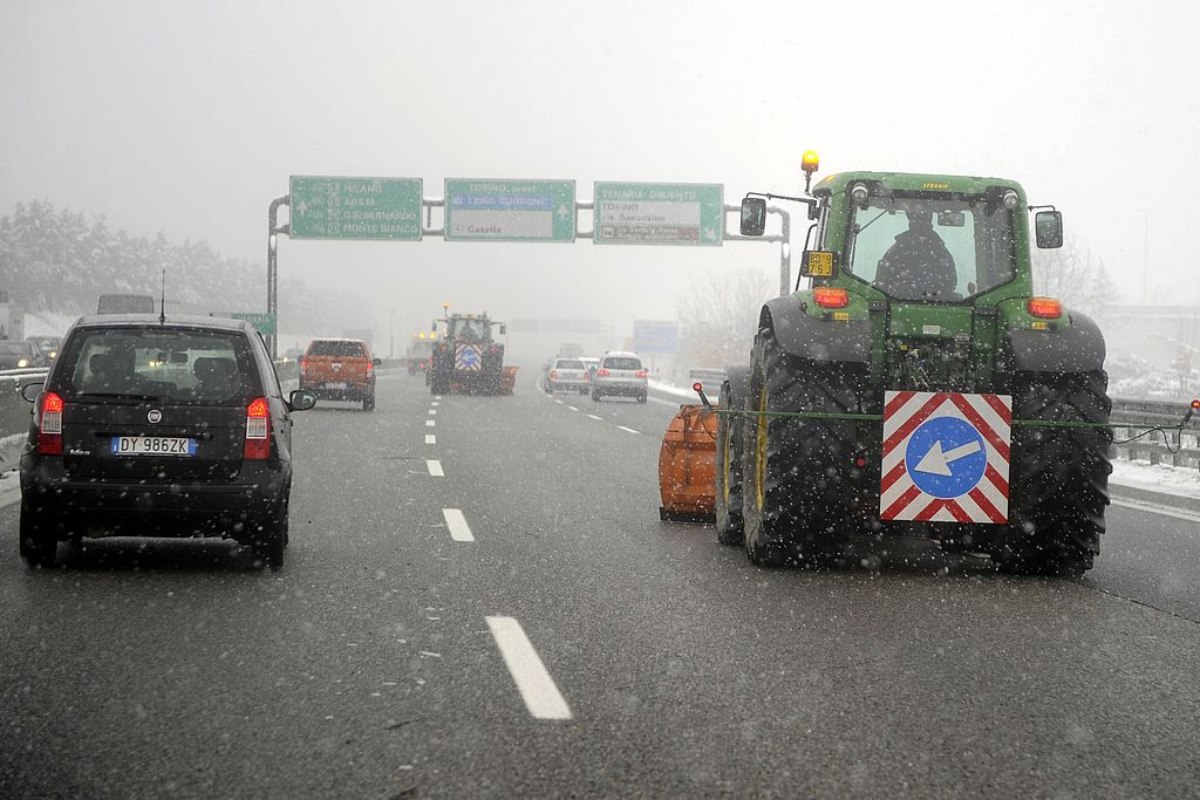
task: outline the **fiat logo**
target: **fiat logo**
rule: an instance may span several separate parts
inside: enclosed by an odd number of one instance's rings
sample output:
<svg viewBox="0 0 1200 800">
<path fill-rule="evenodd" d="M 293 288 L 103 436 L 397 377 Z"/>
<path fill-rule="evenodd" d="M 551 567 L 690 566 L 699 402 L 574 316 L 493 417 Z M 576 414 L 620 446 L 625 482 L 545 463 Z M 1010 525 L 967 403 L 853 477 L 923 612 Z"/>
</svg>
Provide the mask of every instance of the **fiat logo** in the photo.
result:
<svg viewBox="0 0 1200 800">
<path fill-rule="evenodd" d="M 162 412 L 159 410 L 150 410 L 148 413 L 148 421 L 153 424 L 161 423 L 162 417 Z"/>
</svg>

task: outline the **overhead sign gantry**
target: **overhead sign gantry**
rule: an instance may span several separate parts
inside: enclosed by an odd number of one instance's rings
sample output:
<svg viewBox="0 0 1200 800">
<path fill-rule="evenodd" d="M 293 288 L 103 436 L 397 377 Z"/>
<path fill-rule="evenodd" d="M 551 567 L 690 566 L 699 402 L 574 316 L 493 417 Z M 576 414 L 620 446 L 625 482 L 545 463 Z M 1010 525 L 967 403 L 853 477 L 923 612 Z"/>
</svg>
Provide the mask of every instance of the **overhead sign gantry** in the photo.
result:
<svg viewBox="0 0 1200 800">
<path fill-rule="evenodd" d="M 267 313 L 272 321 L 278 319 L 277 235 L 301 239 L 416 241 L 435 236 L 447 241 L 572 242 L 584 237 L 596 244 L 689 246 L 719 246 L 726 241 L 780 242 L 781 246 L 781 295 L 789 291 L 790 257 L 789 215 L 780 209 L 768 209 L 782 218 L 781 233 L 751 238 L 725 232 L 725 215 L 740 210 L 738 206 L 725 206 L 723 184 L 683 183 L 595 182 L 593 202 L 578 201 L 575 180 L 477 179 L 446 179 L 444 198 L 424 198 L 422 178 L 291 176 L 288 195 L 272 200 L 268 213 L 268 274 Z M 592 231 L 579 230 L 579 211 L 592 211 Z M 278 225 L 278 208 L 289 205 L 289 222 Z M 434 208 L 442 209 L 442 228 L 433 227 Z M 269 335 L 272 356 L 276 355 L 276 335 Z"/>
</svg>

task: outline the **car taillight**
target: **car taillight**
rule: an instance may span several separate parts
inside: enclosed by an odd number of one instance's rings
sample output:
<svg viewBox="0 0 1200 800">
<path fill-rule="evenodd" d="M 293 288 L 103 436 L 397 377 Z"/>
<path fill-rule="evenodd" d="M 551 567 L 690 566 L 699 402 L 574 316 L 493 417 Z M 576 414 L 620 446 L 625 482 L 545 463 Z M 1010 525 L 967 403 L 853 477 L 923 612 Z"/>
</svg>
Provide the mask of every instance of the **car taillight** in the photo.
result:
<svg viewBox="0 0 1200 800">
<path fill-rule="evenodd" d="M 366 365 L 366 373 L 367 377 L 371 377 L 373 375 L 374 367 L 373 361 L 370 359 L 368 359 Z"/>
<path fill-rule="evenodd" d="M 609 370 L 604 368 L 602 368 L 597 370 L 597 375 L 601 377 L 607 377 L 611 374 Z"/>
<path fill-rule="evenodd" d="M 243 457 L 247 460 L 264 460 L 269 457 L 271 448 L 270 427 L 270 411 L 268 402 L 265 397 L 257 397 L 246 408 L 246 433 Z"/>
<path fill-rule="evenodd" d="M 642 369 L 635 372 L 634 375 L 637 378 L 648 378 L 648 370 Z"/>
<path fill-rule="evenodd" d="M 45 392 L 42 397 L 38 442 L 38 453 L 45 455 L 62 455 L 63 449 L 62 429 L 64 404 L 62 399 L 56 392 Z"/>
</svg>

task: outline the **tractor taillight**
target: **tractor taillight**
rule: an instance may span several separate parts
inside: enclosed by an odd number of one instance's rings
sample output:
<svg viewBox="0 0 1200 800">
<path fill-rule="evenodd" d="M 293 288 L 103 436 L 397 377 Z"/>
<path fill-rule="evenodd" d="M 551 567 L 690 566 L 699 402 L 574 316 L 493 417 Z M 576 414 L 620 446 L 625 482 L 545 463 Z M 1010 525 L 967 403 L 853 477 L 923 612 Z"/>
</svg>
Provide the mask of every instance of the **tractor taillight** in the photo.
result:
<svg viewBox="0 0 1200 800">
<path fill-rule="evenodd" d="M 1032 297 L 1027 302 L 1027 310 L 1032 316 L 1044 319 L 1059 319 L 1062 315 L 1062 305 L 1060 301 L 1056 299 L 1047 297 Z"/>
<path fill-rule="evenodd" d="M 38 453 L 44 455 L 63 455 L 63 442 L 62 433 L 64 404 L 61 396 L 54 392 L 45 392 L 42 397 L 38 441 Z"/>
<path fill-rule="evenodd" d="M 269 457 L 271 448 L 270 427 L 270 408 L 266 398 L 260 396 L 251 401 L 246 410 L 246 432 L 243 457 L 246 460 L 264 460 Z"/>
<path fill-rule="evenodd" d="M 849 305 L 849 295 L 846 289 L 835 287 L 818 287 L 813 290 L 813 298 L 817 305 L 823 308 L 843 308 Z"/>
</svg>

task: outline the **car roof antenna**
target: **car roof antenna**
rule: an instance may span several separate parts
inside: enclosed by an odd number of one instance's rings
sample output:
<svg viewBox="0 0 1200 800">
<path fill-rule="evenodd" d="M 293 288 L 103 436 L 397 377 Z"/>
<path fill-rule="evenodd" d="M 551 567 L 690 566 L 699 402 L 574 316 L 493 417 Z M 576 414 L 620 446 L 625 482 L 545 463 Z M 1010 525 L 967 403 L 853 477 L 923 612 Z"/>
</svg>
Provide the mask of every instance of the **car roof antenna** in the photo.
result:
<svg viewBox="0 0 1200 800">
<path fill-rule="evenodd" d="M 166 271 L 164 267 L 162 270 L 162 285 L 160 305 L 160 318 L 159 316 L 160 325 L 165 323 L 166 319 L 165 314 L 165 275 Z"/>
</svg>

